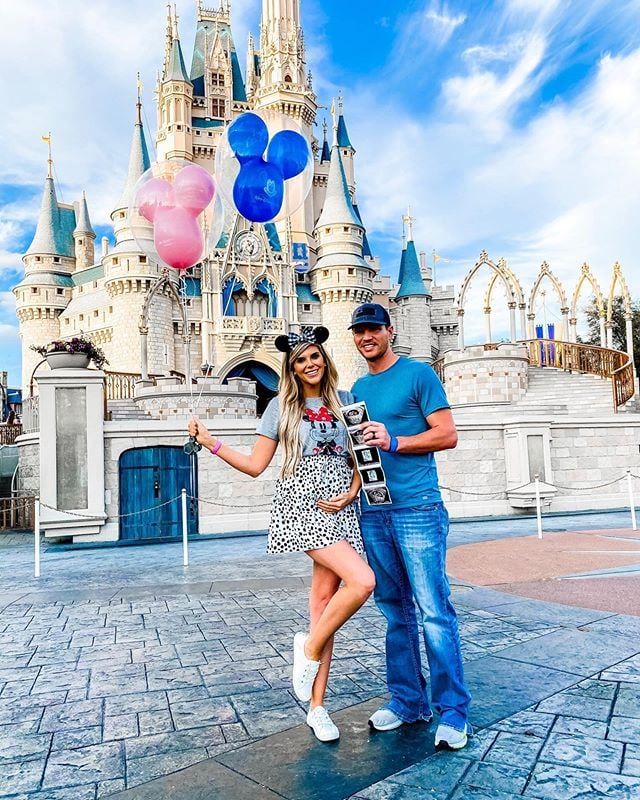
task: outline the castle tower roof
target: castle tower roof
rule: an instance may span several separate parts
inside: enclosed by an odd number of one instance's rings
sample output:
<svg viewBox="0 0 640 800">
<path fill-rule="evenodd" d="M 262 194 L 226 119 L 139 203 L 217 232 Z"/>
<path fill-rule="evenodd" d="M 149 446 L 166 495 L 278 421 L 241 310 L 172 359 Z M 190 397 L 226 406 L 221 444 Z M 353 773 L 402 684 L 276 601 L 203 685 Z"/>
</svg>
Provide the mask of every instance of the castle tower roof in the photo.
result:
<svg viewBox="0 0 640 800">
<path fill-rule="evenodd" d="M 46 179 L 43 193 L 38 221 L 34 237 L 25 255 L 38 254 L 48 254 L 73 257 L 73 242 L 71 234 L 75 226 L 75 214 L 73 209 L 66 207 L 60 208 L 57 200 L 53 177 L 50 172 Z"/>
<path fill-rule="evenodd" d="M 174 37 L 171 49 L 165 77 L 165 81 L 175 80 L 177 81 L 190 82 L 184 61 L 179 39 Z"/>
<path fill-rule="evenodd" d="M 400 268 L 401 274 L 399 277 L 400 283 L 396 298 L 415 296 L 428 296 L 429 294 L 423 280 L 414 241 L 411 238 L 407 243 L 406 250 L 404 250 Z"/>
<path fill-rule="evenodd" d="M 354 149 L 349 137 L 344 116 L 341 112 L 338 119 L 337 136 L 337 142 L 339 147 L 343 148 L 347 148 Z"/>
<path fill-rule="evenodd" d="M 354 208 L 346 178 L 337 140 L 332 147 L 327 187 L 323 209 L 317 224 L 318 228 L 339 224 L 346 224 L 353 225 L 363 228 L 362 224 Z"/>
<path fill-rule="evenodd" d="M 95 237 L 95 232 L 91 226 L 85 192 L 82 197 L 82 198 L 78 205 L 76 213 L 77 222 L 74 230 L 74 234 L 79 234 L 81 233 L 91 235 Z"/>
<path fill-rule="evenodd" d="M 127 208 L 134 188 L 138 180 L 144 172 L 150 168 L 150 160 L 143 127 L 141 115 L 141 100 L 139 94 L 136 106 L 137 111 L 130 151 L 128 170 L 127 176 L 122 196 L 119 204 L 117 208 Z"/>
<path fill-rule="evenodd" d="M 323 144 L 321 153 L 320 162 L 322 164 L 330 161 L 331 157 L 331 151 L 328 144 L 327 137 L 327 124 L 325 119 L 323 126 Z"/>
</svg>

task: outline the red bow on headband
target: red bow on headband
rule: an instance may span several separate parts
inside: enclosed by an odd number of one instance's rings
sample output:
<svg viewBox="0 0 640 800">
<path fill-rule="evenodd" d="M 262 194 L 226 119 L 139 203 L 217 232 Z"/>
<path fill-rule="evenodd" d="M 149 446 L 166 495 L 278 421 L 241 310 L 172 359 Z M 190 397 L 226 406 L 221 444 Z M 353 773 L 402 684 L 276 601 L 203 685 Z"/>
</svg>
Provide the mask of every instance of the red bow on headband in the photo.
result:
<svg viewBox="0 0 640 800">
<path fill-rule="evenodd" d="M 334 417 L 332 415 L 327 408 L 323 406 L 316 413 L 314 410 L 307 408 L 306 411 L 308 417 L 311 422 L 327 422 L 331 423 L 335 421 Z"/>
</svg>

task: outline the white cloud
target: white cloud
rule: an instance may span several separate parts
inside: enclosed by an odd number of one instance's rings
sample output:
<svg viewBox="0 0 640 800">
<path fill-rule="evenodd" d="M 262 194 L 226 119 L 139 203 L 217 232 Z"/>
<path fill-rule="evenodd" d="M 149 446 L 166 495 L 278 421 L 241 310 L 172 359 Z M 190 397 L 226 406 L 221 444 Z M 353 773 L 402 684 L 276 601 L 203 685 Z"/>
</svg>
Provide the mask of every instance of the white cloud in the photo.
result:
<svg viewBox="0 0 640 800">
<path fill-rule="evenodd" d="M 434 0 L 424 14 L 424 18 L 428 24 L 426 29 L 430 29 L 436 43 L 440 46 L 444 46 L 451 37 L 455 30 L 466 21 L 466 14 L 460 13 L 456 14 L 450 11 L 446 2 L 435 2 Z"/>
<path fill-rule="evenodd" d="M 494 259 L 504 256 L 519 275 L 526 295 L 542 261 L 546 259 L 571 294 L 583 262 L 588 260 L 604 287 L 609 281 L 612 264 L 621 261 L 634 294 L 640 294 L 640 272 L 635 268 L 640 245 L 640 229 L 636 220 L 640 199 L 640 49 L 624 55 L 603 57 L 593 78 L 570 103 L 557 102 L 541 109 L 529 123 L 515 127 L 505 110 L 517 109 L 518 90 L 507 92 L 498 80 L 486 87 L 485 108 L 502 114 L 500 125 L 489 138 L 482 114 L 462 105 L 454 108 L 450 102 L 428 117 L 413 119 L 393 104 L 381 105 L 375 86 L 352 101 L 358 105 L 352 123 L 352 137 L 358 148 L 358 190 L 365 219 L 373 236 L 399 238 L 400 218 L 408 202 L 416 218 L 416 242 L 429 253 L 433 246 L 444 255 L 456 256 L 456 263 L 439 266 L 440 280 L 459 283 L 484 247 Z M 383 137 L 368 124 L 367 110 L 375 99 L 378 118 L 392 120 Z M 474 303 L 481 322 L 481 296 L 489 276 L 487 272 Z M 394 274 L 397 264 L 388 264 Z"/>
</svg>

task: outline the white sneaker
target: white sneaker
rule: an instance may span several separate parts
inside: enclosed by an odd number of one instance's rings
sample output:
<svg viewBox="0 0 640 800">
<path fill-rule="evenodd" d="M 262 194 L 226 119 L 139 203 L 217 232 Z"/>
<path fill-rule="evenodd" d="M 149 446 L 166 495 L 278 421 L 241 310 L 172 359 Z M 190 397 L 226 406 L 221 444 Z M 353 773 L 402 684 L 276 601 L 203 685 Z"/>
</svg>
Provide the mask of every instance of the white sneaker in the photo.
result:
<svg viewBox="0 0 640 800">
<path fill-rule="evenodd" d="M 392 710 L 387 707 L 382 707 L 375 712 L 368 720 L 370 727 L 378 731 L 388 731 L 396 729 L 405 723 L 402 719 L 397 716 Z M 429 717 L 422 720 L 428 723 L 433 718 L 430 714 Z"/>
<path fill-rule="evenodd" d="M 323 706 L 318 706 L 313 709 L 310 709 L 307 715 L 307 723 L 312 729 L 314 734 L 319 741 L 324 742 L 328 742 L 338 740 L 340 735 L 339 730 L 331 719 L 329 714 Z"/>
<path fill-rule="evenodd" d="M 463 732 L 445 724 L 440 724 L 436 730 L 435 739 L 435 746 L 437 750 L 458 750 L 464 748 L 468 741 L 468 737 L 471 733 L 470 725 L 466 724 Z"/>
<path fill-rule="evenodd" d="M 297 633 L 294 637 L 294 648 L 292 677 L 293 687 L 295 693 L 299 700 L 307 703 L 311 698 L 313 685 L 321 662 L 306 658 L 304 647 L 308 637 L 303 633 Z"/>
</svg>

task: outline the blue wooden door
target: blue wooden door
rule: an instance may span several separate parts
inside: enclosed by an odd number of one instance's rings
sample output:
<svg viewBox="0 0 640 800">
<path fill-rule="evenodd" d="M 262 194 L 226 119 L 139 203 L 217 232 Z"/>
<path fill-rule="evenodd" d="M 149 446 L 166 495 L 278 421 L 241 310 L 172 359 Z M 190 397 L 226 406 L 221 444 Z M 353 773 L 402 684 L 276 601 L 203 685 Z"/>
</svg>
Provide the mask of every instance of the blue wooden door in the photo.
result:
<svg viewBox="0 0 640 800">
<path fill-rule="evenodd" d="M 119 468 L 120 503 L 120 514 L 124 515 L 120 521 L 120 540 L 164 540 L 182 537 L 181 506 L 180 495 L 184 487 L 189 495 L 197 496 L 197 463 L 194 458 L 194 466 L 192 472 L 191 457 L 185 454 L 181 447 L 158 446 L 128 450 L 121 454 Z M 188 535 L 197 534 L 197 501 L 188 501 Z"/>
</svg>

